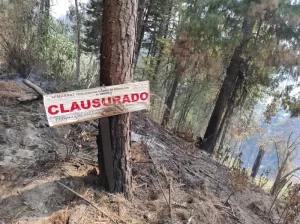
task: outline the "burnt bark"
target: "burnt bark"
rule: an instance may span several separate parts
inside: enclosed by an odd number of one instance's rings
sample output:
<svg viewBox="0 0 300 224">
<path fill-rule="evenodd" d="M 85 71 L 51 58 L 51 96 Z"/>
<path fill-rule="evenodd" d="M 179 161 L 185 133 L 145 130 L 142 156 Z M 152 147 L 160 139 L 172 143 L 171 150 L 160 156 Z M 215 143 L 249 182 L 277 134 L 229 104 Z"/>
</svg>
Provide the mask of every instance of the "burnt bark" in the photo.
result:
<svg viewBox="0 0 300 224">
<path fill-rule="evenodd" d="M 164 127 L 166 127 L 168 125 L 170 118 L 171 111 L 174 101 L 176 94 L 177 89 L 179 85 L 180 79 L 180 74 L 179 69 L 177 64 L 176 63 L 175 70 L 175 75 L 170 92 L 166 99 L 165 104 L 166 104 L 166 108 L 163 115 L 162 124 L 160 124 Z"/>
<path fill-rule="evenodd" d="M 238 78 L 243 78 L 244 76 L 246 63 L 243 57 L 243 53 L 249 42 L 252 35 L 253 25 L 254 27 L 254 22 L 250 22 L 246 20 L 243 25 L 243 39 L 238 47 L 236 47 L 233 54 L 229 65 L 226 71 L 226 74 L 213 111 L 211 116 L 204 136 L 204 140 L 202 146 L 201 144 L 201 149 L 203 149 L 209 153 L 213 154 L 215 144 L 218 137 L 219 129 L 223 119 L 224 119 L 224 114 L 228 106 L 236 88 L 236 84 L 241 82 L 237 82 Z"/>
<path fill-rule="evenodd" d="M 190 106 L 193 100 L 192 95 L 193 95 L 193 91 L 194 83 L 193 83 L 190 88 L 189 91 L 186 96 L 184 100 L 180 110 L 176 126 L 176 132 L 178 132 L 179 131 L 181 127 L 186 121 L 187 114 L 188 114 L 190 110 Z"/>
<path fill-rule="evenodd" d="M 104 0 L 103 31 L 101 49 L 101 69 L 100 80 L 101 84 L 106 86 L 132 82 L 133 78 L 135 50 L 137 10 L 137 0 Z M 130 114 L 125 114 L 106 118 L 110 127 L 107 131 L 111 139 L 111 143 L 106 147 L 103 143 L 103 122 L 99 122 L 100 129 L 98 139 L 98 155 L 100 174 L 100 179 L 105 189 L 114 192 L 123 192 L 127 198 L 130 198 L 132 181 L 131 174 L 130 134 Z M 112 163 L 107 165 L 108 161 L 105 155 L 108 155 L 108 159 L 112 159 Z M 111 147 L 111 156 L 108 152 Z"/>
<path fill-rule="evenodd" d="M 252 178 L 255 178 L 259 170 L 263 157 L 265 153 L 264 149 L 262 148 L 264 147 L 260 147 L 259 150 L 258 154 L 253 165 L 251 175 Z"/>
</svg>

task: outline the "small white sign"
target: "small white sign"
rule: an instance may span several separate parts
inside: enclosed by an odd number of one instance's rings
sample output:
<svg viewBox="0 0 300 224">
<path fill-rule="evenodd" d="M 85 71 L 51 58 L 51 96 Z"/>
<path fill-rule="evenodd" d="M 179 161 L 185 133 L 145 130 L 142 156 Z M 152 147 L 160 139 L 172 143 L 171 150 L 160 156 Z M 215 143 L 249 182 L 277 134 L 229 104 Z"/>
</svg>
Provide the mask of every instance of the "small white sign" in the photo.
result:
<svg viewBox="0 0 300 224">
<path fill-rule="evenodd" d="M 150 110 L 150 90 L 149 81 L 144 81 L 142 82 L 138 82 L 118 85 L 114 86 L 100 87 L 88 89 L 54 94 L 44 95 L 44 104 L 49 124 L 50 127 L 54 127 L 91 120 L 99 118 L 117 115 L 146 109 Z"/>
</svg>

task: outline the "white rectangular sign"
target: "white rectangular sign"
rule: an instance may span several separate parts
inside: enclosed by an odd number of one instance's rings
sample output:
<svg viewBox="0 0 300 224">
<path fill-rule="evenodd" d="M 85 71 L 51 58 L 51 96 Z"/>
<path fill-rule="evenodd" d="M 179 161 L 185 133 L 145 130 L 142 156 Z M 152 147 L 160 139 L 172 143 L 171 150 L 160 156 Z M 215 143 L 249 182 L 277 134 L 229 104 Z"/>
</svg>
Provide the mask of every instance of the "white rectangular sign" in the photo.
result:
<svg viewBox="0 0 300 224">
<path fill-rule="evenodd" d="M 49 124 L 52 127 L 75 123 L 105 117 L 117 115 L 146 109 L 150 109 L 150 92 L 149 81 L 144 81 L 142 82 L 138 82 L 118 85 L 114 86 L 100 87 L 82 90 L 54 94 L 44 95 L 44 104 Z"/>
</svg>

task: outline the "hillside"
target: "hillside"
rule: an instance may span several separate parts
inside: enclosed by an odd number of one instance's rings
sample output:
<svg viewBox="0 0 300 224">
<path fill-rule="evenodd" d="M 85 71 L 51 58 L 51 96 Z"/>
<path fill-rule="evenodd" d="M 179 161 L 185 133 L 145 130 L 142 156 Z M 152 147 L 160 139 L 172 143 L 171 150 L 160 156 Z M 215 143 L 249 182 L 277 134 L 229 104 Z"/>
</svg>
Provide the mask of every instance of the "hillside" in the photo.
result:
<svg viewBox="0 0 300 224">
<path fill-rule="evenodd" d="M 133 129 L 132 134 L 133 176 L 133 196 L 131 201 L 125 200 L 122 195 L 111 194 L 103 191 L 99 186 L 98 179 L 96 136 L 97 131 L 93 122 L 74 125 L 61 128 L 48 128 L 42 100 L 19 102 L 17 98 L 35 94 L 22 84 L 11 81 L 1 81 L 0 128 L 0 223 L 36 224 L 41 223 L 69 224 L 82 223 L 210 223 L 234 223 L 257 224 L 266 222 L 266 216 L 273 199 L 266 193 L 253 185 L 249 179 L 237 191 L 232 187 L 233 179 L 228 168 L 220 164 L 203 152 L 195 149 L 193 145 L 171 135 L 159 125 L 149 119 L 145 113 L 132 113 Z M 279 208 L 273 209 L 272 220 L 278 219 Z M 224 203 L 233 190 L 237 192 L 230 199 L 228 203 Z M 72 189 L 90 202 L 87 202 L 69 190 Z M 171 193 L 171 206 L 169 206 L 169 193 Z M 168 217 L 171 209 L 172 218 Z M 60 183 L 71 189 L 64 188 Z"/>
</svg>

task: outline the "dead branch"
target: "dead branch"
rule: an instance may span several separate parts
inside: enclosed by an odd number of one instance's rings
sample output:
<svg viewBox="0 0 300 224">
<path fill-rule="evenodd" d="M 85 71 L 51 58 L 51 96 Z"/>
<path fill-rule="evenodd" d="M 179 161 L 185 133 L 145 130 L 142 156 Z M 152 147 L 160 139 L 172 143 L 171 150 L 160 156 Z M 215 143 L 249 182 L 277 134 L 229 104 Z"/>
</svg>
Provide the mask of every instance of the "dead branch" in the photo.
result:
<svg viewBox="0 0 300 224">
<path fill-rule="evenodd" d="M 200 172 L 212 179 L 221 184 L 223 184 L 215 178 L 203 171 L 199 170 Z M 196 176 L 202 179 L 202 177 L 198 174 L 186 167 L 184 167 L 184 168 L 195 176 Z"/>
<path fill-rule="evenodd" d="M 189 207 L 185 204 L 181 204 L 174 202 L 172 202 L 172 205 L 177 207 L 181 207 L 186 209 Z"/>
<path fill-rule="evenodd" d="M 36 92 L 41 96 L 46 95 L 46 94 L 41 88 L 30 81 L 26 79 L 24 79 L 23 82 L 25 85 L 32 89 Z"/>
<path fill-rule="evenodd" d="M 168 183 L 168 179 L 166 173 L 166 172 L 163 165 L 161 165 L 163 172 L 164 175 L 167 183 Z"/>
<path fill-rule="evenodd" d="M 169 203 L 169 202 L 165 193 L 159 180 L 159 177 L 156 178 L 156 179 L 159 185 L 159 187 L 162 192 L 165 199 L 168 205 Z M 154 179 L 153 182 L 154 184 Z"/>
<path fill-rule="evenodd" d="M 70 188 L 58 181 L 56 181 L 57 183 L 77 196 L 82 199 L 88 203 L 93 207 L 99 211 L 104 215 L 108 217 L 113 223 L 117 224 L 118 222 L 116 221 L 110 216 L 101 209 L 94 204 L 94 203 L 87 199 L 82 196 Z M 120 220 L 124 223 L 125 223 L 127 222 L 121 219 L 121 218 L 116 215 L 112 215 L 115 217 Z"/>
<path fill-rule="evenodd" d="M 171 194 L 172 184 L 172 180 L 171 178 L 169 185 L 169 211 L 170 215 L 171 223 L 173 223 L 172 210 Z"/>
<path fill-rule="evenodd" d="M 168 200 L 164 191 L 163 190 L 162 186 L 159 180 L 159 176 L 158 173 L 159 175 L 158 169 L 151 155 L 149 154 L 151 153 L 148 153 L 150 158 L 151 159 L 153 164 L 154 164 L 155 169 L 157 173 L 157 178 L 156 178 L 158 183 L 161 190 L 168 205 L 169 205 L 170 202 Z M 154 184 L 154 181 L 153 182 Z"/>
<path fill-rule="evenodd" d="M 193 216 L 191 216 L 188 220 L 187 224 L 190 224 L 192 220 Z"/>
</svg>

